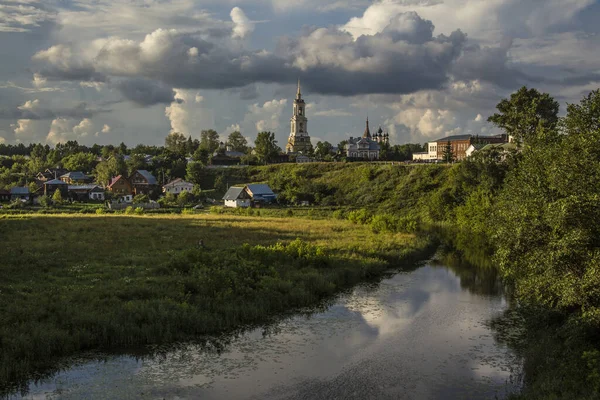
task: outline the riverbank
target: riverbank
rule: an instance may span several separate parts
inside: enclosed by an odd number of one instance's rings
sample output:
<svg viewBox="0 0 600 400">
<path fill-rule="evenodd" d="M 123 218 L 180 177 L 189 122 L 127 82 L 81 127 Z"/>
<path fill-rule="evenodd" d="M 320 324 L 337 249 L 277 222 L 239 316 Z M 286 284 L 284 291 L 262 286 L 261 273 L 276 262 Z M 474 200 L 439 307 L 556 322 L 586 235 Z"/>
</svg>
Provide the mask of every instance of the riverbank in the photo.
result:
<svg viewBox="0 0 600 400">
<path fill-rule="evenodd" d="M 104 349 L 191 340 L 199 335 L 219 333 L 250 324 L 262 323 L 283 312 L 314 304 L 358 282 L 381 274 L 385 271 L 423 258 L 433 249 L 430 239 L 399 233 L 375 233 L 367 226 L 353 224 L 349 221 L 246 217 L 221 215 L 187 216 L 63 216 L 26 215 L 0 218 L 0 229 L 3 245 L 0 249 L 0 322 L 0 381 L 22 384 L 36 372 L 52 370 L 59 358 L 92 349 Z"/>
</svg>

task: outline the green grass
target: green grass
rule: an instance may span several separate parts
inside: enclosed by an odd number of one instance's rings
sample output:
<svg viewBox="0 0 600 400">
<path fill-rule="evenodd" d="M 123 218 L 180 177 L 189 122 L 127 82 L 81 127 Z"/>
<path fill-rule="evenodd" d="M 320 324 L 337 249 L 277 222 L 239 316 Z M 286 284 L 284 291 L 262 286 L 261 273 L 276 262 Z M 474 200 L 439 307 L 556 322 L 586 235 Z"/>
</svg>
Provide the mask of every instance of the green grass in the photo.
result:
<svg viewBox="0 0 600 400">
<path fill-rule="evenodd" d="M 93 349 L 109 350 L 115 348 L 189 340 L 204 334 L 215 334 L 250 324 L 262 323 L 281 313 L 314 304 L 364 279 L 378 276 L 399 262 L 409 263 L 424 256 L 431 248 L 431 241 L 408 234 L 394 233 L 378 234 L 365 225 L 356 225 L 344 220 L 319 220 L 218 215 L 127 216 L 121 215 L 35 215 L 0 215 L 0 333 L 0 381 L 21 384 L 35 372 L 52 369 L 62 357 Z M 205 248 L 198 247 L 198 240 L 203 240 Z"/>
</svg>

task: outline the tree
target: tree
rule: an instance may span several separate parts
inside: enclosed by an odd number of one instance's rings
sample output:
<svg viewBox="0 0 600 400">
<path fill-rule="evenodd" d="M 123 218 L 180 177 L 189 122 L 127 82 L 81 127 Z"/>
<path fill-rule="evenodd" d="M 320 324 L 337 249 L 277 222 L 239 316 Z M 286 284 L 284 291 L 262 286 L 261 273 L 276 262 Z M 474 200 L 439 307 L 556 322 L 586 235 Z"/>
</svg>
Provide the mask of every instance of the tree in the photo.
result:
<svg viewBox="0 0 600 400">
<path fill-rule="evenodd" d="M 165 148 L 171 152 L 185 155 L 187 148 L 187 140 L 185 136 L 181 133 L 175 132 L 171 132 L 173 133 L 168 134 L 165 140 Z"/>
<path fill-rule="evenodd" d="M 150 200 L 148 196 L 144 194 L 136 194 L 138 195 L 134 196 L 133 201 L 134 204 L 138 204 L 149 203 Z"/>
<path fill-rule="evenodd" d="M 127 172 L 127 167 L 122 155 L 118 154 L 114 154 L 109 160 L 101 162 L 96 166 L 95 170 L 96 182 L 103 184 L 107 183 L 114 177 L 120 175 L 125 175 Z"/>
<path fill-rule="evenodd" d="M 333 153 L 333 145 L 327 141 L 323 142 L 319 141 L 316 146 L 316 148 L 314 152 L 315 157 L 317 157 L 317 159 L 322 160 L 329 156 Z"/>
<path fill-rule="evenodd" d="M 348 141 L 347 140 L 343 140 L 338 144 L 337 149 L 338 147 L 338 154 L 343 155 L 347 154 L 346 153 L 346 147 L 348 143 Z"/>
<path fill-rule="evenodd" d="M 559 103 L 554 100 L 549 94 L 538 92 L 535 88 L 529 89 L 524 86 L 516 92 L 511 95 L 509 99 L 504 99 L 496 106 L 499 112 L 489 117 L 488 121 L 502 129 L 518 143 L 531 141 L 536 139 L 536 134 L 540 126 L 545 129 L 553 130 L 557 127 L 558 119 Z"/>
<path fill-rule="evenodd" d="M 261 132 L 257 134 L 257 138 L 255 141 L 255 151 L 257 158 L 259 162 L 264 164 L 275 161 L 280 151 L 280 150 L 275 139 L 275 134 L 271 132 Z"/>
<path fill-rule="evenodd" d="M 442 153 L 442 159 L 443 161 L 448 163 L 453 162 L 454 158 L 454 156 L 451 143 L 452 142 L 448 141 Z"/>
<path fill-rule="evenodd" d="M 192 160 L 193 160 L 202 164 L 203 165 L 208 165 L 210 157 L 208 150 L 201 147 L 199 147 L 194 153 L 192 156 Z"/>
<path fill-rule="evenodd" d="M 141 154 L 135 153 L 137 154 L 132 154 L 126 162 L 127 170 L 128 174 L 131 175 L 136 171 L 139 170 L 144 170 L 148 169 L 148 165 L 145 159 L 145 156 Z"/>
<path fill-rule="evenodd" d="M 177 196 L 177 204 L 181 207 L 183 207 L 191 202 L 192 202 L 192 194 L 186 191 L 184 191 Z"/>
<path fill-rule="evenodd" d="M 86 153 L 78 152 L 65 157 L 62 161 L 63 166 L 68 170 L 73 171 L 77 171 L 90 172 L 94 167 L 96 163 L 96 156 L 90 153 Z"/>
<path fill-rule="evenodd" d="M 220 144 L 219 140 L 219 136 L 217 132 L 211 129 L 209 130 L 203 130 L 201 133 L 200 148 L 204 149 L 208 151 L 209 155 L 211 155 L 218 149 Z"/>
<path fill-rule="evenodd" d="M 62 204 L 63 200 L 61 192 L 57 189 L 54 193 L 52 197 L 52 200 L 55 205 L 59 205 Z"/>
<path fill-rule="evenodd" d="M 581 100 L 580 104 L 567 104 L 567 115 L 562 119 L 560 124 L 563 131 L 569 135 L 587 133 L 594 131 L 600 130 L 600 89 L 590 92 L 586 97 Z"/>
<path fill-rule="evenodd" d="M 246 153 L 248 149 L 247 142 L 246 138 L 238 131 L 235 131 L 229 134 L 228 139 L 226 143 L 231 149 L 233 151 L 239 152 Z"/>
<path fill-rule="evenodd" d="M 187 164 L 186 173 L 186 180 L 192 183 L 199 185 L 201 182 L 205 174 L 205 170 L 203 164 L 199 162 L 191 162 Z"/>
<path fill-rule="evenodd" d="M 52 205 L 52 200 L 46 195 L 44 195 L 40 197 L 39 202 L 43 207 L 48 208 Z"/>
</svg>

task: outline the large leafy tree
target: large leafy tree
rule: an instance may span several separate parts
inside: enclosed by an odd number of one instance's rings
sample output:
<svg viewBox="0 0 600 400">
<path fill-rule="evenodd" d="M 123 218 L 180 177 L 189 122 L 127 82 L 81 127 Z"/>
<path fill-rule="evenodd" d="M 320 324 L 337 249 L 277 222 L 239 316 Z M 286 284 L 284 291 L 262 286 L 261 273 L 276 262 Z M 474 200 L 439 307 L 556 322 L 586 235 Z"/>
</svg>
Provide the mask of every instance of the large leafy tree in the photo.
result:
<svg viewBox="0 0 600 400">
<path fill-rule="evenodd" d="M 233 131 L 235 132 L 230 133 L 228 137 L 227 144 L 234 151 L 246 153 L 248 149 L 247 142 L 246 138 L 238 131 Z"/>
<path fill-rule="evenodd" d="M 455 157 L 453 153 L 452 146 L 450 141 L 448 141 L 445 146 L 442 153 L 442 159 L 443 161 L 448 163 L 453 162 Z"/>
<path fill-rule="evenodd" d="M 181 133 L 175 132 L 171 132 L 173 133 L 168 134 L 165 140 L 165 148 L 172 152 L 185 155 L 188 147 L 187 138 Z"/>
<path fill-rule="evenodd" d="M 111 179 L 116 176 L 121 175 L 127 175 L 127 166 L 122 155 L 116 154 L 107 160 L 108 161 L 101 162 L 96 166 L 95 170 L 96 182 L 103 184 L 108 184 Z"/>
<path fill-rule="evenodd" d="M 219 147 L 220 145 L 219 136 L 217 132 L 211 129 L 209 130 L 203 130 L 201 133 L 200 146 L 198 147 L 208 151 L 211 156 Z"/>
<path fill-rule="evenodd" d="M 559 103 L 546 93 L 541 93 L 534 88 L 530 89 L 524 86 L 516 92 L 511 95 L 509 99 L 503 99 L 497 106 L 498 112 L 488 118 L 488 122 L 492 123 L 505 131 L 508 135 L 512 136 L 517 143 L 530 142 L 535 140 L 540 129 L 545 130 L 553 130 L 557 127 L 558 119 Z"/>
<path fill-rule="evenodd" d="M 576 134 L 588 133 L 594 131 L 600 130 L 600 89 L 590 92 L 587 96 L 583 98 L 579 104 L 568 104 L 567 109 L 567 115 L 562 120 L 560 125 L 564 132 L 571 135 Z"/>
<path fill-rule="evenodd" d="M 333 145 L 327 141 L 323 142 L 319 141 L 316 146 L 314 153 L 315 157 L 316 157 L 321 160 L 328 158 L 330 158 L 333 152 Z"/>
<path fill-rule="evenodd" d="M 63 167 L 71 171 L 78 171 L 89 172 L 93 169 L 96 164 L 96 156 L 91 153 L 86 153 L 78 152 L 65 157 L 62 161 Z"/>
<path fill-rule="evenodd" d="M 257 158 L 259 162 L 264 164 L 275 161 L 281 149 L 277 146 L 277 142 L 275 139 L 275 134 L 271 132 L 265 131 L 258 133 L 257 138 L 255 141 L 255 146 L 254 151 Z"/>
</svg>

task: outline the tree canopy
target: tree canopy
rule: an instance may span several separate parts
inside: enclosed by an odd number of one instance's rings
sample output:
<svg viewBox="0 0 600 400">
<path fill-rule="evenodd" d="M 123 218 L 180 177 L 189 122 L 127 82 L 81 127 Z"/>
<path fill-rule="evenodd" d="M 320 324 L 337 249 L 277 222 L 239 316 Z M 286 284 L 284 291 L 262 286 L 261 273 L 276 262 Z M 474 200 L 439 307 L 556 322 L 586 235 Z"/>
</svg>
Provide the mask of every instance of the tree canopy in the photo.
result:
<svg viewBox="0 0 600 400">
<path fill-rule="evenodd" d="M 271 132 L 261 132 L 257 134 L 257 138 L 255 141 L 255 146 L 254 150 L 257 158 L 259 162 L 264 164 L 275 161 L 281 149 L 277 146 L 277 142 L 275 139 L 275 134 Z"/>
</svg>

